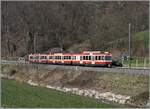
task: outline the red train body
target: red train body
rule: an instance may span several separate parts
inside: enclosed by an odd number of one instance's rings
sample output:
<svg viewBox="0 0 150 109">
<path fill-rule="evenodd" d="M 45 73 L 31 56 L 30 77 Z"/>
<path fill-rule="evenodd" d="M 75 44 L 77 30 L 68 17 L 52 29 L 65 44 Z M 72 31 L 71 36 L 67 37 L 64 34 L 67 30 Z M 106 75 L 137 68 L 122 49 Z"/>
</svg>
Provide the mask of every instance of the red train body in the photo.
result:
<svg viewBox="0 0 150 109">
<path fill-rule="evenodd" d="M 112 65 L 112 54 L 107 52 L 93 51 L 85 51 L 81 53 L 61 53 L 45 54 L 30 54 L 29 57 L 29 62 L 34 63 L 38 63 L 55 64 L 63 64 L 76 65 L 95 66 L 104 66 L 111 67 Z"/>
</svg>

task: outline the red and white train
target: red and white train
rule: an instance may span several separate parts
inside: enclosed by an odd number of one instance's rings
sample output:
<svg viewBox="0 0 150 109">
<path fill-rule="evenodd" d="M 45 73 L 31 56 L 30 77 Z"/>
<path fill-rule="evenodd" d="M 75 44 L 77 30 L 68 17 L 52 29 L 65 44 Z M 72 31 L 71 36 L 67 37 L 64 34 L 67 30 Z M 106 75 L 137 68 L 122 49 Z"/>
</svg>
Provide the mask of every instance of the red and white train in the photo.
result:
<svg viewBox="0 0 150 109">
<path fill-rule="evenodd" d="M 61 53 L 45 54 L 31 54 L 29 55 L 29 59 L 28 59 L 30 63 L 37 63 L 54 64 L 65 64 L 76 65 L 95 66 L 102 66 L 111 67 L 112 65 L 112 54 L 108 52 L 94 51 L 85 51 L 81 53 Z"/>
</svg>

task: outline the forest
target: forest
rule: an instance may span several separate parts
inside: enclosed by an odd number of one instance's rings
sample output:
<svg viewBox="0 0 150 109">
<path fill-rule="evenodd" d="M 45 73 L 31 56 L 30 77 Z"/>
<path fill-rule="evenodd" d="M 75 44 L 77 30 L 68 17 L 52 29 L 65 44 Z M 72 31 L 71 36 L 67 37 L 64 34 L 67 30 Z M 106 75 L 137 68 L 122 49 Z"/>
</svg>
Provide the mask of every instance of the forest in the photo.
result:
<svg viewBox="0 0 150 109">
<path fill-rule="evenodd" d="M 128 38 L 129 31 L 128 27 L 131 22 L 131 43 L 132 55 L 139 56 L 148 56 L 148 52 L 149 18 L 149 5 L 148 1 L 93 1 L 95 2 L 87 1 L 17 1 L 13 2 L 9 1 L 2 1 L 1 4 L 1 52 L 2 58 L 15 57 L 22 57 L 26 56 L 31 53 L 39 53 L 62 52 L 81 52 L 85 50 L 95 50 L 108 51 L 112 52 L 117 50 L 119 53 L 128 51 Z"/>
</svg>

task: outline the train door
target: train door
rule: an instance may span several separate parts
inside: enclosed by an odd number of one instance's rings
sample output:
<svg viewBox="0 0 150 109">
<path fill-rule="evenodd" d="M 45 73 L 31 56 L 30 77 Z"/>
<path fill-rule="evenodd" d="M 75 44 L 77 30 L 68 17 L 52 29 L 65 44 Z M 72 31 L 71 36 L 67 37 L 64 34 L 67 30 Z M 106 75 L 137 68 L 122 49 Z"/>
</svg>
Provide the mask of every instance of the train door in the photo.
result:
<svg viewBox="0 0 150 109">
<path fill-rule="evenodd" d="M 80 55 L 80 65 L 83 65 L 83 57 L 84 56 Z"/>
<path fill-rule="evenodd" d="M 95 56 L 91 56 L 92 65 L 95 65 Z"/>
</svg>

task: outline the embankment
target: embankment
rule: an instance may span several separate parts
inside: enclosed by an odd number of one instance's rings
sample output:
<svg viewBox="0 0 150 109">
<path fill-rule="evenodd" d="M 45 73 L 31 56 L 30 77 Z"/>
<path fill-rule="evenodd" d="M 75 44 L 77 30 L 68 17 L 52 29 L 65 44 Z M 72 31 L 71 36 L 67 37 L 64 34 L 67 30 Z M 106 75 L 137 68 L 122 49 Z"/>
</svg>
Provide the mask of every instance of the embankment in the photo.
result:
<svg viewBox="0 0 150 109">
<path fill-rule="evenodd" d="M 120 73 L 110 73 L 90 71 L 82 71 L 78 70 L 57 68 L 52 69 L 38 69 L 37 67 L 33 66 L 12 65 L 2 65 L 2 76 L 3 78 L 14 79 L 20 82 L 24 82 L 34 86 L 37 86 L 50 88 L 66 92 L 71 92 L 80 95 L 86 96 L 93 97 L 97 99 L 102 99 L 106 100 L 120 103 L 125 104 L 132 105 L 140 107 L 144 107 L 147 105 L 148 99 L 148 76 L 140 74 L 141 75 L 132 75 Z"/>
</svg>

